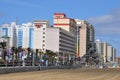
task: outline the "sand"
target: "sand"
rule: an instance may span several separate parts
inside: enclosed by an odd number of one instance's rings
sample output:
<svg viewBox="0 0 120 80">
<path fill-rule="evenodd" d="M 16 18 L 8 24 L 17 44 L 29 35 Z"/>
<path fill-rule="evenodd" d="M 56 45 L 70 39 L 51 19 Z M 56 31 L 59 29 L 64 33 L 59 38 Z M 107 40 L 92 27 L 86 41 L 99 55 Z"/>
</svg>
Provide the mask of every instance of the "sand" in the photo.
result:
<svg viewBox="0 0 120 80">
<path fill-rule="evenodd" d="M 61 69 L 56 69 L 54 70 L 49 70 L 41 71 L 25 72 L 17 73 L 1 74 L 0 76 L 0 80 L 120 80 L 120 69 L 67 69 L 59 70 Z"/>
</svg>

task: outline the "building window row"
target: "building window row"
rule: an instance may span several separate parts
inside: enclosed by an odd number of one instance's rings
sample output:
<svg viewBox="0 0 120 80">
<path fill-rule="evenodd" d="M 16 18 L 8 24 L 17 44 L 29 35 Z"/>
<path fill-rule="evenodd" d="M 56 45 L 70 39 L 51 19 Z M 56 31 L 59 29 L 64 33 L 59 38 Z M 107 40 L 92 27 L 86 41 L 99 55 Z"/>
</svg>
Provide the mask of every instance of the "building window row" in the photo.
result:
<svg viewBox="0 0 120 80">
<path fill-rule="evenodd" d="M 75 43 L 75 40 L 71 40 L 66 38 L 67 37 L 60 36 L 60 39 L 62 39 L 70 41 L 71 43 Z"/>
<path fill-rule="evenodd" d="M 75 37 L 68 35 L 62 32 L 60 32 L 60 34 L 66 36 L 70 38 L 73 38 L 74 40 Z"/>
<path fill-rule="evenodd" d="M 70 49 L 74 49 L 76 47 L 74 46 L 70 46 L 62 44 L 59 44 L 60 47 L 65 47 Z"/>
<path fill-rule="evenodd" d="M 76 51 L 72 50 L 68 50 L 63 48 L 58 49 L 62 52 L 70 52 L 74 53 Z"/>
<path fill-rule="evenodd" d="M 75 39 L 76 38 L 71 38 L 64 35 L 59 35 L 67 39 L 74 41 Z"/>
<path fill-rule="evenodd" d="M 62 40 L 61 40 L 58 42 L 65 44 L 72 46 L 75 44 L 68 41 Z"/>
</svg>

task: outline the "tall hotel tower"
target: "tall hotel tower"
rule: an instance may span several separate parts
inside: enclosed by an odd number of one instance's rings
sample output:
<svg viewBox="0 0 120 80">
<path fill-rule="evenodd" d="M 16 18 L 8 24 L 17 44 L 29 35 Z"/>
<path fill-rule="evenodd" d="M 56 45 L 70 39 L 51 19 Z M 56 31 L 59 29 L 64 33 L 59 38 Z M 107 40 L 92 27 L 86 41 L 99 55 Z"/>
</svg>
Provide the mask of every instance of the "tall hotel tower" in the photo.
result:
<svg viewBox="0 0 120 80">
<path fill-rule="evenodd" d="M 77 49 L 76 56 L 81 57 L 82 57 L 87 53 L 89 52 L 90 48 L 92 48 L 93 47 L 94 49 L 94 36 L 95 38 L 94 33 L 95 35 L 94 31 L 95 33 L 94 28 L 90 23 L 86 22 L 88 21 L 80 20 L 76 19 L 75 22 L 76 20 L 77 28 L 77 32 L 76 30 L 77 34 Z"/>
</svg>

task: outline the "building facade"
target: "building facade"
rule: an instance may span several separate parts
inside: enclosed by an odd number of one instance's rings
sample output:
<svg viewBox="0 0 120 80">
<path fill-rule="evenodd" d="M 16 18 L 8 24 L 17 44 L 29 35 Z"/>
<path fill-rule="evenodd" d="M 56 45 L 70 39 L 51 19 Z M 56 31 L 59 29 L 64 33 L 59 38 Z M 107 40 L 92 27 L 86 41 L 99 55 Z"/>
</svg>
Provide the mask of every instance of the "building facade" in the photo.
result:
<svg viewBox="0 0 120 80">
<path fill-rule="evenodd" d="M 54 17 L 53 15 L 54 21 L 53 26 L 55 27 L 59 27 L 74 34 L 77 34 L 75 33 L 76 29 L 76 23 L 74 19 L 70 18 L 67 17 L 66 14 L 62 13 L 54 13 Z"/>
<path fill-rule="evenodd" d="M 60 36 L 59 36 L 61 40 L 62 38 L 60 46 L 63 46 L 61 47 L 59 52 L 65 52 L 66 51 L 68 53 L 72 53 L 72 55 L 74 51 L 74 57 L 75 55 L 75 54 L 74 50 L 75 52 L 77 44 L 76 43 L 77 39 L 76 41 L 76 27 L 77 29 L 76 25 L 76 21 L 74 19 L 70 18 L 67 17 L 66 14 L 62 13 L 54 13 L 53 19 L 54 17 L 53 26 L 53 27 L 61 29 L 59 30 L 64 32 L 61 32 Z M 65 32 L 65 30 L 67 31 L 69 32 Z M 71 35 L 72 36 L 69 35 L 70 33 Z M 64 43 L 65 41 L 65 45 Z M 63 47 L 64 45 L 64 49 Z M 71 39 L 73 40 L 70 40 Z"/>
<path fill-rule="evenodd" d="M 12 46 L 17 47 L 27 48 L 29 47 L 33 49 L 43 49 L 41 50 L 45 51 L 45 45 L 44 47 L 45 43 L 46 33 L 46 28 L 49 27 L 49 21 L 45 20 L 36 20 L 35 19 L 34 24 L 30 22 L 26 23 L 25 25 L 25 23 L 21 25 L 18 25 L 14 22 L 10 24 L 3 24 L 1 28 L 1 30 L 4 32 L 0 35 L 5 36 L 11 37 L 10 38 L 10 47 L 14 47 Z"/>
<path fill-rule="evenodd" d="M 75 54 L 75 35 L 74 35 L 71 33 L 61 28 L 47 28 L 46 35 L 46 49 L 51 50 L 58 53 L 65 53 L 73 55 Z"/>
<path fill-rule="evenodd" d="M 119 64 L 120 66 L 120 57 L 116 57 L 116 61 L 118 65 Z"/>
<path fill-rule="evenodd" d="M 39 49 L 44 52 L 46 51 L 46 30 L 49 26 L 49 21 L 47 20 L 34 20 L 34 27 L 35 25 L 34 30 L 33 41 L 33 45 L 34 49 Z"/>
<path fill-rule="evenodd" d="M 115 48 L 114 48 L 110 45 L 105 42 L 99 41 L 101 40 L 97 40 L 96 43 L 96 52 L 99 57 L 99 59 L 105 63 L 108 62 L 115 62 L 116 56 L 116 52 Z"/>
<path fill-rule="evenodd" d="M 1 25 L 0 27 L 0 42 L 1 40 L 1 39 L 3 32 Z"/>
<path fill-rule="evenodd" d="M 10 24 L 8 24 L 6 23 L 1 26 L 2 28 L 2 32 L 3 30 L 2 36 L 10 37 L 10 39 L 9 46 L 12 47 L 13 45 L 14 40 L 13 39 L 13 31 L 14 29 L 12 28 L 19 26 L 15 24 L 17 23 L 13 22 Z"/>
<path fill-rule="evenodd" d="M 96 51 L 99 57 L 103 56 L 103 46 L 101 41 L 100 40 L 96 40 Z"/>
<path fill-rule="evenodd" d="M 103 57 L 104 63 L 107 62 L 107 44 L 108 43 L 104 42 L 102 44 L 102 52 L 103 50 L 102 54 L 103 52 Z"/>
<path fill-rule="evenodd" d="M 109 62 L 113 60 L 113 55 L 112 57 L 113 52 L 112 54 L 113 50 L 113 47 L 109 45 L 107 47 L 108 52 L 107 50 L 107 59 Z"/>
<path fill-rule="evenodd" d="M 75 19 L 77 28 L 76 32 L 77 34 L 77 48 L 76 52 L 77 50 L 76 54 L 77 56 L 82 58 L 83 56 L 89 52 L 90 48 L 94 47 L 94 41 L 95 35 L 94 37 L 95 32 L 94 34 L 95 30 L 94 32 L 94 27 L 89 23 L 87 21 Z"/>
</svg>

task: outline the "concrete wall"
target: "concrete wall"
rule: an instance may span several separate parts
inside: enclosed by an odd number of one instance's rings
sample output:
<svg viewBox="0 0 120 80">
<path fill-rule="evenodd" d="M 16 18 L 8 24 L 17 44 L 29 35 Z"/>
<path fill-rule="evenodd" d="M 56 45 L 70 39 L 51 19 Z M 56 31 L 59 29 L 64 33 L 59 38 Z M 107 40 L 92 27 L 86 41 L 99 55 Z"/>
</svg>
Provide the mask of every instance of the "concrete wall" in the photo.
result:
<svg viewBox="0 0 120 80">
<path fill-rule="evenodd" d="M 39 69 L 39 67 L 10 67 L 6 68 L 7 67 L 3 68 L 0 68 L 0 74 L 13 73 L 17 72 L 21 72 L 34 71 L 38 71 Z"/>
<path fill-rule="evenodd" d="M 34 67 L 30 66 L 32 67 L 6 67 L 8 68 L 4 67 L 1 67 L 0 70 L 0 74 L 6 74 L 11 73 L 22 72 L 35 71 L 45 70 L 54 69 L 73 69 L 80 68 L 80 65 L 76 65 L 72 66 L 52 66 L 44 67 L 46 66 L 38 67 L 39 66 Z"/>
</svg>

